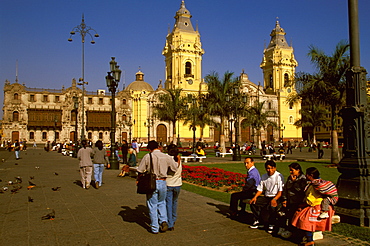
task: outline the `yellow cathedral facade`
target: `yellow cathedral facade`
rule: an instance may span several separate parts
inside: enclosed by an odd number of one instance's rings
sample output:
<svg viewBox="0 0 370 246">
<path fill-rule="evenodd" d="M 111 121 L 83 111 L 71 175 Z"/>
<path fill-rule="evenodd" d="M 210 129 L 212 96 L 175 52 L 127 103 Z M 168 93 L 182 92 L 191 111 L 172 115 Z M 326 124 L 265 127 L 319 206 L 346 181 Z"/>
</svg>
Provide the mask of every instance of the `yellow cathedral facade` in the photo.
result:
<svg viewBox="0 0 370 246">
<path fill-rule="evenodd" d="M 29 88 L 16 82 L 12 83 L 6 81 L 4 86 L 3 127 L 3 141 L 25 140 L 38 143 L 49 141 L 63 142 L 72 141 L 83 132 L 87 133 L 84 137 L 94 142 L 100 139 L 108 144 L 110 140 L 109 132 L 110 128 L 111 98 L 110 94 L 101 89 L 95 92 L 81 91 L 73 78 L 71 87 L 53 90 L 38 88 Z M 116 142 L 124 140 L 131 141 L 135 138 L 139 143 L 154 139 L 161 143 L 166 144 L 174 140 L 171 123 L 160 121 L 153 116 L 153 107 L 158 101 L 158 95 L 169 89 L 181 88 L 184 95 L 199 95 L 207 92 L 208 88 L 202 77 L 202 57 L 205 53 L 201 41 L 201 36 L 197 28 L 192 25 L 190 12 L 185 6 L 185 1 L 181 1 L 181 5 L 175 16 L 175 23 L 172 30 L 168 32 L 162 53 L 165 61 L 165 78 L 164 83 L 160 82 L 156 90 L 144 80 L 144 73 L 139 69 L 135 76 L 135 80 L 122 90 L 117 92 L 115 101 L 117 125 L 116 132 Z M 263 76 L 263 86 L 257 85 L 249 80 L 248 76 L 243 70 L 240 75 L 241 90 L 249 96 L 250 107 L 257 100 L 264 103 L 265 110 L 274 110 L 277 114 L 269 119 L 275 122 L 278 127 L 267 126 L 262 132 L 261 140 L 272 142 L 283 140 L 302 141 L 302 129 L 296 127 L 292 124 L 300 117 L 300 104 L 287 104 L 286 99 L 290 93 L 294 93 L 295 89 L 288 82 L 294 78 L 295 69 L 298 64 L 294 57 L 294 48 L 286 42 L 284 30 L 277 21 L 270 35 L 272 40 L 264 50 L 261 65 Z M 192 144 L 193 132 L 179 121 L 177 136 L 184 147 Z M 219 141 L 220 132 L 216 127 L 208 126 L 203 131 L 203 140 L 209 143 Z M 241 131 L 238 141 L 239 143 L 255 141 L 255 136 L 249 127 L 245 128 L 238 127 Z M 225 133 L 226 139 L 230 139 L 230 132 L 227 128 Z M 80 105 L 84 99 L 84 108 L 75 105 Z M 200 137 L 199 128 L 195 136 Z M 245 119 L 240 119 L 240 125 Z"/>
</svg>

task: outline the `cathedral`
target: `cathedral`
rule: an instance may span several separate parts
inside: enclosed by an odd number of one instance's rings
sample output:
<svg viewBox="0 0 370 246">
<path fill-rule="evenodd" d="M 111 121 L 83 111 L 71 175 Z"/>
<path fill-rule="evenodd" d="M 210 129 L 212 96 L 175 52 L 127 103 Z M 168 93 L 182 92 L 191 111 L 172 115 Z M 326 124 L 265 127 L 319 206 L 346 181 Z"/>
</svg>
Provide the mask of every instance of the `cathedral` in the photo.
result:
<svg viewBox="0 0 370 246">
<path fill-rule="evenodd" d="M 74 78 L 68 88 L 55 89 L 31 88 L 22 83 L 5 81 L 2 128 L 2 141 L 26 140 L 29 142 L 44 143 L 48 141 L 64 142 L 75 141 L 85 138 L 94 142 L 100 139 L 105 143 L 110 143 L 111 112 L 112 102 L 111 93 L 104 90 L 99 90 L 94 92 L 82 90 Z M 135 80 L 122 90 L 117 92 L 115 97 L 116 117 L 116 142 L 124 140 L 131 141 L 135 139 L 140 143 L 155 140 L 164 144 L 174 140 L 171 123 L 161 121 L 153 116 L 153 107 L 158 101 L 158 95 L 165 93 L 167 89 L 181 88 L 184 96 L 190 94 L 194 95 L 206 93 L 208 88 L 202 77 L 202 57 L 206 50 L 202 46 L 200 32 L 192 24 L 190 11 L 186 8 L 184 0 L 175 15 L 175 23 L 172 29 L 168 32 L 162 52 L 165 68 L 165 81 L 160 81 L 156 89 L 144 80 L 144 74 L 140 69 L 135 75 Z M 255 101 L 264 102 L 264 109 L 277 112 L 271 119 L 276 123 L 275 128 L 271 125 L 262 130 L 261 139 L 270 142 L 283 141 L 302 141 L 302 129 L 294 126 L 294 122 L 300 118 L 300 104 L 287 104 L 286 100 L 290 93 L 295 93 L 295 89 L 288 82 L 294 79 L 295 68 L 298 64 L 294 57 L 294 48 L 286 42 L 285 32 L 277 20 L 270 34 L 271 39 L 268 45 L 264 50 L 260 67 L 263 74 L 263 85 L 257 85 L 249 80 L 248 76 L 243 70 L 240 74 L 241 90 L 248 95 L 248 103 L 250 107 Z M 193 139 L 193 132 L 186 126 L 179 122 L 177 136 L 184 146 L 190 146 Z M 206 126 L 203 133 L 203 140 L 209 143 L 219 141 L 220 131 L 216 126 Z M 243 119 L 241 118 L 239 127 L 241 131 L 238 142 L 255 141 L 254 132 L 248 127 L 242 127 Z M 224 136 L 228 139 L 232 133 L 227 129 Z M 195 136 L 200 137 L 199 128 Z"/>
</svg>

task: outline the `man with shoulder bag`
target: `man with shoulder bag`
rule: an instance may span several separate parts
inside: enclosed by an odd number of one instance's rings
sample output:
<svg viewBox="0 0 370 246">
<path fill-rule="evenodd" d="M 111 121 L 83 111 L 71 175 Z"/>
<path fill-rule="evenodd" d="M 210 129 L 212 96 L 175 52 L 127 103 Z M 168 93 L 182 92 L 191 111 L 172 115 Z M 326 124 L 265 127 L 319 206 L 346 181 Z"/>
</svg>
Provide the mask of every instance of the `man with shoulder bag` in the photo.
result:
<svg viewBox="0 0 370 246">
<path fill-rule="evenodd" d="M 149 214 L 151 221 L 151 225 L 150 232 L 156 234 L 160 231 L 160 232 L 164 232 L 168 230 L 167 217 L 166 203 L 165 203 L 167 187 L 166 183 L 167 173 L 169 169 L 174 172 L 176 172 L 178 168 L 178 164 L 174 161 L 173 157 L 165 154 L 160 151 L 158 143 L 153 140 L 148 143 L 148 148 L 150 152 L 144 156 L 139 165 L 137 170 L 139 173 L 138 181 L 140 184 L 140 175 L 147 172 L 154 173 L 156 177 L 156 189 L 152 192 L 146 194 L 147 205 L 149 210 Z"/>
</svg>

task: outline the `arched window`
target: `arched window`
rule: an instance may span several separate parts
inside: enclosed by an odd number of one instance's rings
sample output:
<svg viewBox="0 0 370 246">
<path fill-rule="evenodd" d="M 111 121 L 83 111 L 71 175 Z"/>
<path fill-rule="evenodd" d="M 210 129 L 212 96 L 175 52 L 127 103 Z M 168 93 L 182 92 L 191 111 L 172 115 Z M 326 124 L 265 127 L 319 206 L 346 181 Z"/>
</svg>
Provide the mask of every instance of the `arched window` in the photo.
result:
<svg viewBox="0 0 370 246">
<path fill-rule="evenodd" d="M 92 133 L 90 132 L 88 132 L 88 139 L 90 139 L 91 141 L 92 137 Z"/>
<path fill-rule="evenodd" d="M 289 116 L 289 124 L 293 124 L 294 122 L 293 116 Z"/>
<path fill-rule="evenodd" d="M 34 135 L 35 137 L 34 132 L 30 132 L 29 134 L 29 138 L 30 140 L 34 140 Z"/>
<path fill-rule="evenodd" d="M 269 88 L 273 89 L 274 85 L 273 87 L 273 78 L 272 74 L 270 74 L 269 79 Z"/>
<path fill-rule="evenodd" d="M 192 67 L 190 62 L 186 62 L 185 65 L 185 74 L 187 75 L 191 75 L 192 73 Z"/>
<path fill-rule="evenodd" d="M 123 105 L 126 105 L 127 103 L 126 99 L 123 99 L 122 102 Z"/>
<path fill-rule="evenodd" d="M 19 97 L 18 93 L 15 93 L 14 96 L 14 100 L 18 100 L 19 98 Z"/>
<path fill-rule="evenodd" d="M 289 104 L 289 109 L 293 109 L 293 103 L 291 101 Z"/>
<path fill-rule="evenodd" d="M 284 87 L 288 87 L 289 85 L 289 76 L 286 72 L 284 75 Z"/>
<path fill-rule="evenodd" d="M 122 114 L 122 121 L 125 122 L 126 122 L 127 118 L 128 117 L 124 114 L 123 116 Z"/>
<path fill-rule="evenodd" d="M 99 132 L 99 138 L 100 140 L 103 139 L 103 133 L 101 132 Z"/>
<path fill-rule="evenodd" d="M 271 102 L 268 102 L 268 109 L 271 110 L 272 109 L 272 105 Z"/>
<path fill-rule="evenodd" d="M 19 121 L 19 112 L 15 111 L 13 113 L 13 121 Z"/>
</svg>

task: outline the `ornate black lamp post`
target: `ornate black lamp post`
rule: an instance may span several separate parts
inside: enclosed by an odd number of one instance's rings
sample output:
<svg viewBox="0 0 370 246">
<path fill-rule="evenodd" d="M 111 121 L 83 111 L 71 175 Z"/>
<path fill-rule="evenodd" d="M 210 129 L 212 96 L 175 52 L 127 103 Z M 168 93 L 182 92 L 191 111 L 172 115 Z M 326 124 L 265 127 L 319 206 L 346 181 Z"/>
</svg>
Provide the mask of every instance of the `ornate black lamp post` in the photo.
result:
<svg viewBox="0 0 370 246">
<path fill-rule="evenodd" d="M 82 20 L 81 24 L 73 28 L 71 32 L 70 33 L 70 37 L 67 41 L 72 42 L 72 36 L 78 33 L 81 35 L 82 43 L 82 76 L 79 80 L 79 81 L 78 85 L 82 85 L 82 110 L 81 131 L 81 140 L 85 139 L 85 118 L 84 107 L 84 103 L 85 83 L 86 85 L 89 83 L 84 80 L 84 48 L 85 38 L 88 34 L 89 35 L 91 39 L 91 44 L 95 44 L 94 37 L 99 37 L 99 36 L 96 31 L 89 26 L 86 26 L 85 22 L 84 21 L 84 17 L 82 14 Z M 93 36 L 91 32 L 95 33 Z"/>
<path fill-rule="evenodd" d="M 285 127 L 282 123 L 280 128 L 281 132 L 281 141 L 283 144 L 284 140 L 284 134 L 283 136 L 284 133 Z"/>
<path fill-rule="evenodd" d="M 358 13 L 358 0 L 348 0 L 349 15 L 350 57 L 350 68 L 347 73 L 346 94 L 346 107 L 342 109 L 340 113 L 343 119 L 344 135 L 344 146 L 343 150 L 344 156 L 339 165 L 338 170 L 341 174 L 337 183 L 338 187 L 339 199 L 338 203 L 336 207 L 336 212 L 341 215 L 341 221 L 356 224 L 362 226 L 370 227 L 370 184 L 369 180 L 370 174 L 370 134 L 369 115 L 370 110 L 367 102 L 366 83 L 366 69 L 360 66 L 360 49 L 359 36 Z"/>
<path fill-rule="evenodd" d="M 132 140 L 132 128 L 133 124 L 131 116 L 130 115 L 129 120 L 126 124 L 129 128 L 129 144 L 131 144 Z"/>
<path fill-rule="evenodd" d="M 77 150 L 78 146 L 77 139 L 78 123 L 78 107 L 79 105 L 78 98 L 79 97 L 75 96 L 73 98 L 74 105 L 75 117 L 75 125 L 74 140 L 73 138 L 74 143 L 72 147 L 73 147 L 73 152 L 72 156 L 75 158 L 77 158 Z"/>
<path fill-rule="evenodd" d="M 107 86 L 109 90 L 112 94 L 112 99 L 111 126 L 111 130 L 110 134 L 111 144 L 110 152 L 111 152 L 109 160 L 110 162 L 111 169 L 119 169 L 119 166 L 117 157 L 115 153 L 116 148 L 115 143 L 116 118 L 115 103 L 115 93 L 119 83 L 122 71 L 119 68 L 116 61 L 115 62 L 115 57 L 112 57 L 112 59 L 110 62 L 110 70 L 111 70 L 106 77 L 105 76 Z"/>
</svg>

